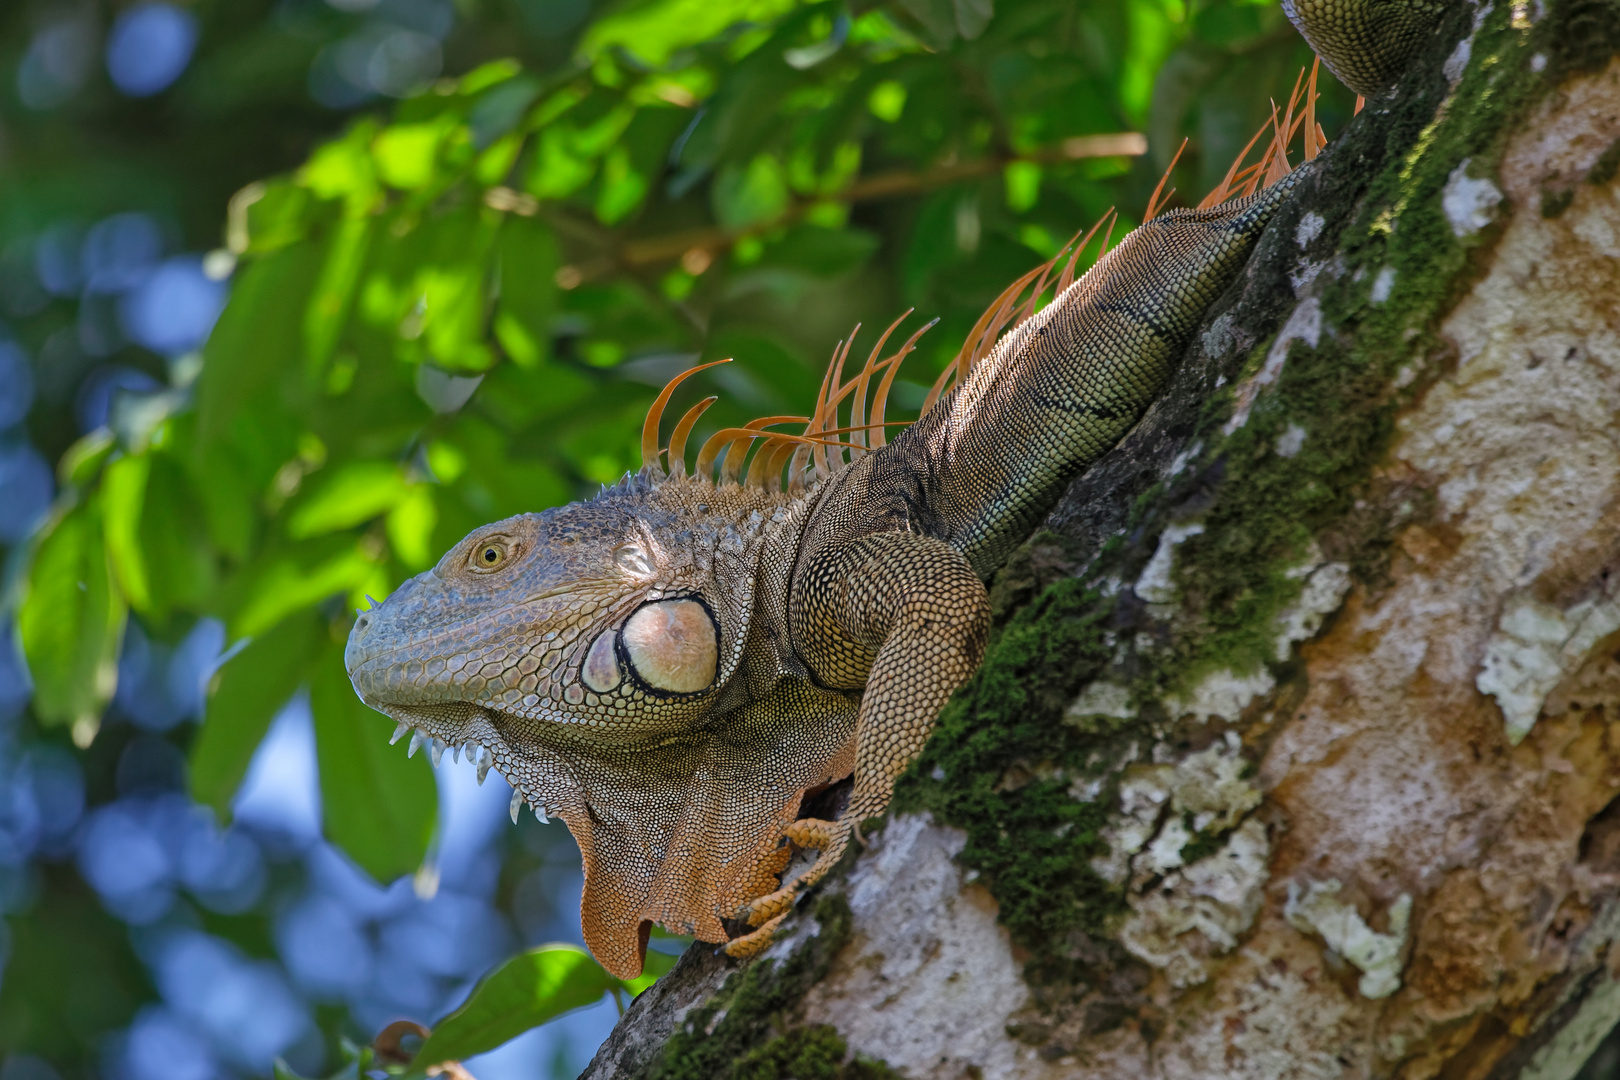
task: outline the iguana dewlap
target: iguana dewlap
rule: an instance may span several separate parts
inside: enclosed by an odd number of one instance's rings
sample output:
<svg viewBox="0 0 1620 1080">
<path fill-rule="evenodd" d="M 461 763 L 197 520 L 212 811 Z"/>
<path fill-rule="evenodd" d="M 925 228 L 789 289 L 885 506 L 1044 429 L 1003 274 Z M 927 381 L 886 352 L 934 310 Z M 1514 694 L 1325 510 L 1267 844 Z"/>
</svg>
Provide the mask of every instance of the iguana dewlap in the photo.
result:
<svg viewBox="0 0 1620 1080">
<path fill-rule="evenodd" d="M 357 620 L 345 653 L 359 695 L 437 754 L 462 746 L 513 783 L 514 799 L 567 822 L 584 854 L 583 930 L 592 952 L 616 975 L 638 974 L 651 922 L 708 941 L 727 941 L 726 919 L 760 928 L 729 943 L 735 956 L 758 950 L 799 893 L 837 863 L 856 824 L 885 810 L 895 780 L 920 751 L 945 701 L 980 663 L 989 620 L 984 580 L 1029 532 L 1076 473 L 1112 447 L 1157 396 L 1208 304 L 1231 281 L 1293 181 L 1273 155 L 1269 188 L 1227 204 L 1165 214 L 1136 229 L 1042 310 L 1019 320 L 979 364 L 962 364 L 957 385 L 890 443 L 883 438 L 882 400 L 909 345 L 843 384 L 835 368 L 802 437 L 765 433 L 780 417 L 719 433 L 699 454 L 697 475 L 686 474 L 685 442 L 706 400 L 679 421 L 662 470 L 657 425 L 673 382 L 650 415 L 642 471 L 586 502 L 508 519 L 473 532 L 438 562 Z M 1368 36 L 1363 19 L 1345 37 L 1328 15 L 1358 10 L 1358 0 L 1296 0 L 1291 14 L 1336 70 L 1363 71 L 1364 41 L 1411 41 L 1414 31 Z M 798 818 L 805 795 L 853 773 L 851 803 L 836 822 Z M 793 845 L 820 851 L 812 868 L 779 888 Z M 1017 287 L 980 328 L 992 338 L 1018 298 Z M 1363 0 L 1360 10 L 1428 12 L 1397 0 Z M 838 429 L 839 402 L 853 392 L 849 429 Z M 758 440 L 746 480 L 740 475 L 744 453 Z"/>
</svg>

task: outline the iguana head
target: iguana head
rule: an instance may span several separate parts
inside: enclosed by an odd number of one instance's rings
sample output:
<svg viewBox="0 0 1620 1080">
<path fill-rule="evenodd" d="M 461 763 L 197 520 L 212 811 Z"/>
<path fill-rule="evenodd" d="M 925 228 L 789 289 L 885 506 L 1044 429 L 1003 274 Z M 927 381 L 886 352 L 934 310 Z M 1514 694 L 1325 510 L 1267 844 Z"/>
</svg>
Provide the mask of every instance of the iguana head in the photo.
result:
<svg viewBox="0 0 1620 1080">
<path fill-rule="evenodd" d="M 485 727 L 557 728 L 557 737 L 628 745 L 673 733 L 700 715 L 737 666 L 747 625 L 751 583 L 745 542 L 763 523 L 757 508 L 730 522 L 738 507 L 698 501 L 699 485 L 689 480 L 663 491 L 635 476 L 590 501 L 509 518 L 475 530 L 447 553 L 434 568 L 408 581 L 378 606 L 358 615 L 344 657 L 356 690 L 367 704 L 449 746 L 478 741 Z M 523 792 L 535 805 L 555 805 L 542 791 Z"/>
</svg>

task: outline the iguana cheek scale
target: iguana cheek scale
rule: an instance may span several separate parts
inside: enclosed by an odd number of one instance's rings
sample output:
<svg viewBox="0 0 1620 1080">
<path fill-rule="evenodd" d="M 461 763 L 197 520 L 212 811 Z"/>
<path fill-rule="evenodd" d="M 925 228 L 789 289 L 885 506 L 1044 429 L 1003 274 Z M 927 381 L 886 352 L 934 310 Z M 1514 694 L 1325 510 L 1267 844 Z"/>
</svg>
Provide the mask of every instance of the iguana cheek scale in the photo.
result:
<svg viewBox="0 0 1620 1080">
<path fill-rule="evenodd" d="M 986 313 L 916 423 L 888 442 L 883 411 L 896 371 L 918 335 L 880 359 L 892 326 L 853 379 L 842 380 L 849 343 L 836 352 L 812 417 L 769 417 L 712 436 L 687 474 L 686 443 L 709 397 L 678 420 L 661 467 L 660 420 L 680 376 L 662 392 L 646 421 L 643 470 L 588 501 L 502 521 L 471 533 L 436 565 L 357 618 L 344 660 L 361 699 L 399 722 L 393 737 L 473 756 L 482 779 L 493 766 L 513 784 L 513 819 L 522 803 L 565 821 L 579 843 L 586 873 L 581 916 L 586 942 L 607 969 L 624 978 L 639 973 L 651 923 L 711 942 L 728 941 L 728 919 L 757 928 L 729 941 L 727 952 L 747 956 L 763 946 L 796 897 L 838 862 L 857 823 L 884 811 L 897 778 L 920 751 L 945 701 L 978 667 L 990 619 L 984 582 L 1079 471 L 1111 448 L 1157 397 L 1204 311 L 1235 274 L 1294 182 L 1284 147 L 1303 124 L 1307 159 L 1320 147 L 1313 76 L 1298 118 L 1292 102 L 1260 164 L 1230 174 L 1200 209 L 1153 215 L 1074 281 L 1075 248 L 1047 307 L 1034 311 L 1057 260 L 1017 281 Z M 1361 76 L 1412 40 L 1432 9 L 1422 0 L 1295 0 L 1291 14 L 1334 69 Z M 799 819 L 805 796 L 854 773 L 849 806 L 836 820 Z M 819 851 L 814 865 L 784 886 L 777 881 L 795 847 Z M 797 421 L 800 435 L 765 430 Z"/>
</svg>

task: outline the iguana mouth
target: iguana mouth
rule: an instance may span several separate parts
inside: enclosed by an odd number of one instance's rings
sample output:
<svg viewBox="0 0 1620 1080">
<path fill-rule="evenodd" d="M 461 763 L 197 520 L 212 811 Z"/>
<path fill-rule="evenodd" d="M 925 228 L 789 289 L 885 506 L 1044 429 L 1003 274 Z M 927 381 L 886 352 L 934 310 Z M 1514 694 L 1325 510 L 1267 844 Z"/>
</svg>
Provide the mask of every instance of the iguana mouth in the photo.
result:
<svg viewBox="0 0 1620 1080">
<path fill-rule="evenodd" d="M 450 705 L 420 706 L 381 705 L 376 707 L 397 722 L 388 742 L 392 747 L 410 731 L 407 758 L 426 745 L 432 764 L 437 770 L 446 751 L 451 751 L 453 761 L 458 764 L 463 754 L 476 765 L 478 785 L 483 784 L 492 768 L 513 790 L 509 813 L 513 823 L 517 823 L 521 808 L 527 803 L 542 823 L 547 823 L 558 809 L 526 790 L 514 767 L 513 757 L 497 727 L 498 710 L 464 703 Z M 455 729 L 447 735 L 437 733 L 447 728 Z"/>
</svg>

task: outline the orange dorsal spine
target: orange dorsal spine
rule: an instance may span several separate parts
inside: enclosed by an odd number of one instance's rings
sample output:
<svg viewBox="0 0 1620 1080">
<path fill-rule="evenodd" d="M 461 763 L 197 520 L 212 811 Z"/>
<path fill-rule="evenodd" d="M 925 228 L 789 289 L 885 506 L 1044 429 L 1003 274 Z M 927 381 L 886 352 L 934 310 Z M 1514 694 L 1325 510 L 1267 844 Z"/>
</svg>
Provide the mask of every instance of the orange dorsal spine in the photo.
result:
<svg viewBox="0 0 1620 1080">
<path fill-rule="evenodd" d="M 858 371 L 845 383 L 842 375 L 860 326 L 834 348 L 811 417 L 766 417 L 713 433 L 700 448 L 694 475 L 720 483 L 743 483 L 773 491 L 781 490 L 785 465 L 789 494 L 801 494 L 813 480 L 828 477 L 864 454 L 887 445 L 886 428 L 910 423 L 886 419 L 887 402 L 903 360 L 915 350 L 919 337 L 938 323 L 937 317 L 914 332 L 893 354 L 882 358 L 883 348 L 912 311 L 908 309 L 884 331 Z M 996 297 L 973 325 L 960 350 L 931 386 L 921 409 L 926 413 L 954 383 L 960 383 L 1007 332 L 1039 311 L 1050 282 L 1052 300 L 1074 284 L 1078 262 L 1100 229 L 1106 228 L 1097 258 L 1108 252 L 1117 215 L 1111 207 L 1083 236 L 1077 234 L 1050 259 L 1020 276 Z M 1297 78 L 1285 109 L 1274 107 L 1268 120 L 1235 158 L 1223 178 L 1197 206 L 1205 210 L 1268 187 L 1289 174 L 1288 147 L 1302 131 L 1303 161 L 1313 161 L 1326 146 L 1326 135 L 1316 117 L 1320 60 Z M 664 476 L 658 429 L 676 387 L 695 373 L 730 360 L 719 360 L 690 368 L 669 380 L 649 410 L 642 432 L 643 469 Z M 710 395 L 691 407 L 676 425 L 669 444 L 667 476 L 685 477 L 685 455 L 690 436 L 703 413 L 719 399 Z M 1177 191 L 1166 186 L 1188 143 L 1184 139 L 1155 188 L 1143 217 L 1144 224 L 1161 215 Z M 1271 135 L 1257 163 L 1243 165 L 1268 130 Z M 803 423 L 800 434 L 766 431 L 770 426 Z M 847 425 L 839 426 L 840 412 L 849 398 Z"/>
</svg>

